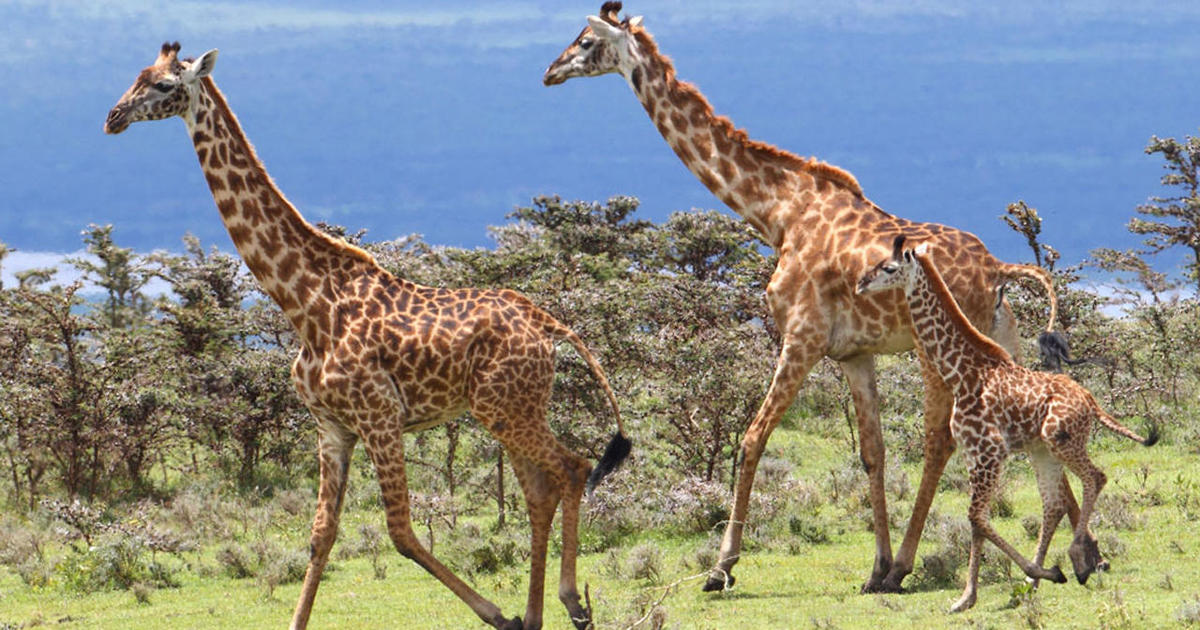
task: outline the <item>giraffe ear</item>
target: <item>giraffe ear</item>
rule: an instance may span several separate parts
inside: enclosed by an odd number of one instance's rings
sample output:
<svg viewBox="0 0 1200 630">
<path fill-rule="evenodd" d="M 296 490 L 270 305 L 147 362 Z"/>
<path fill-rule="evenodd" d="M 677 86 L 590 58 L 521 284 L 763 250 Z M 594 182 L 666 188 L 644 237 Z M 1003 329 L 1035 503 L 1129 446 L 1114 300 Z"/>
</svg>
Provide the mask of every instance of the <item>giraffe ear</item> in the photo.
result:
<svg viewBox="0 0 1200 630">
<path fill-rule="evenodd" d="M 629 19 L 628 23 L 630 27 L 641 27 L 643 22 L 643 16 L 636 16 Z"/>
<path fill-rule="evenodd" d="M 183 73 L 183 79 L 187 82 L 192 82 L 209 75 L 214 67 L 218 54 L 218 49 L 213 49 L 206 52 L 196 59 Z"/>
<path fill-rule="evenodd" d="M 609 23 L 601 18 L 596 16 L 588 16 L 587 20 L 594 34 L 602 40 L 611 41 L 620 37 L 623 33 L 622 29 Z"/>
<path fill-rule="evenodd" d="M 913 251 L 916 255 L 923 256 L 927 255 L 929 248 L 928 242 L 923 242 L 916 246 Z"/>
</svg>

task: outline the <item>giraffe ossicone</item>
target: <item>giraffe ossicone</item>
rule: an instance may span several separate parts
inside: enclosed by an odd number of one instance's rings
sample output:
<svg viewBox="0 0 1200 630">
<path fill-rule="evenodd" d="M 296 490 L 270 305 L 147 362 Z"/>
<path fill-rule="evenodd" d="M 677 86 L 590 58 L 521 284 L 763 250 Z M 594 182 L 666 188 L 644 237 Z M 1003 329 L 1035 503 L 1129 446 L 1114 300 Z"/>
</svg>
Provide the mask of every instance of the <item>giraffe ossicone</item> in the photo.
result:
<svg viewBox="0 0 1200 630">
<path fill-rule="evenodd" d="M 962 311 L 944 282 L 938 267 L 922 247 L 906 248 L 904 235 L 894 237 L 892 255 L 864 273 L 855 290 L 862 295 L 900 289 L 907 301 L 919 347 L 953 392 L 954 409 L 950 422 L 951 433 L 967 460 L 970 486 L 969 520 L 972 530 L 967 584 L 951 612 L 967 610 L 976 603 L 983 541 L 990 541 L 1017 563 L 1034 583 L 1044 578 L 1059 583 L 1068 581 L 1058 566 L 1048 569 L 1042 567 L 1053 535 L 1068 506 L 1063 480 L 1064 466 L 1081 478 L 1083 497 L 1068 554 L 1078 581 L 1083 584 L 1103 563 L 1088 522 L 1107 477 L 1088 457 L 1087 446 L 1095 420 L 1119 435 L 1148 446 L 1158 441 L 1155 428 L 1144 438 L 1127 429 L 1102 410 L 1090 392 L 1066 375 L 1032 371 L 1016 363 L 1008 352 L 978 331 Z M 1009 453 L 1018 450 L 1030 454 L 1043 504 L 1043 517 L 1036 553 L 1031 562 L 1019 553 L 989 524 L 990 505 Z"/>
<path fill-rule="evenodd" d="M 179 116 L 184 120 L 218 210 L 241 257 L 264 291 L 278 304 L 295 329 L 301 346 L 291 372 L 298 394 L 316 419 L 319 442 L 320 486 L 310 542 L 311 557 L 290 627 L 305 628 L 337 531 L 349 463 L 355 444 L 362 439 L 381 485 L 389 534 L 397 549 L 441 581 L 486 623 L 504 630 L 534 630 L 541 627 L 548 537 L 557 506 L 562 504 L 562 557 L 558 595 L 577 629 L 591 626 L 591 611 L 580 603 L 575 571 L 580 503 L 585 489 L 616 468 L 630 451 L 615 397 L 598 362 L 574 332 L 520 294 L 506 290 L 428 288 L 396 277 L 379 266 L 369 252 L 327 235 L 308 223 L 275 186 L 210 75 L 218 54 L 213 49 L 194 61 L 178 58 L 180 44 L 164 44 L 154 64 L 144 69 L 106 118 L 105 132 L 121 133 L 133 122 Z M 412 528 L 404 455 L 404 434 L 446 422 L 468 410 L 506 449 L 526 500 L 532 526 L 530 586 L 524 618 L 511 618 L 456 576 L 421 545 Z M 610 403 L 618 429 L 596 468 L 563 446 L 548 428 L 546 413 L 554 376 L 554 345 L 568 341 L 586 362 Z"/>
<path fill-rule="evenodd" d="M 677 78 L 673 62 L 662 54 L 640 18 L 620 18 L 621 2 L 606 2 L 580 33 L 545 70 L 544 85 L 559 85 L 573 78 L 617 74 L 623 77 L 668 145 L 701 183 L 758 231 L 780 257 L 767 289 L 767 300 L 783 339 L 768 394 L 742 440 L 742 457 L 729 518 L 716 563 L 703 589 L 720 590 L 733 583 L 731 572 L 740 555 L 754 475 L 768 439 L 816 362 L 825 355 L 839 362 L 850 386 L 859 430 L 861 455 L 868 476 L 876 546 L 874 564 L 862 592 L 899 592 L 902 580 L 911 572 L 924 524 L 944 466 L 954 447 L 948 425 L 952 400 L 948 388 L 918 348 L 925 386 L 924 469 L 907 530 L 895 558 L 892 553 L 884 480 L 884 449 L 875 382 L 875 356 L 914 348 L 906 304 L 897 291 L 858 296 L 854 287 L 861 273 L 889 252 L 893 237 L 902 233 L 914 242 L 928 242 L 929 255 L 947 270 L 946 282 L 970 320 L 1014 353 L 1018 350 L 1016 322 L 1008 302 L 997 298 L 997 289 L 1012 279 L 1032 280 L 1045 289 L 1049 303 L 1047 331 L 1052 329 L 1058 306 L 1049 274 L 1040 268 L 997 261 L 975 235 L 943 225 L 909 221 L 886 212 L 867 199 L 857 179 L 844 169 L 754 140 L 714 109 L 696 87 Z M 1079 516 L 1071 495 L 1069 515 Z"/>
</svg>

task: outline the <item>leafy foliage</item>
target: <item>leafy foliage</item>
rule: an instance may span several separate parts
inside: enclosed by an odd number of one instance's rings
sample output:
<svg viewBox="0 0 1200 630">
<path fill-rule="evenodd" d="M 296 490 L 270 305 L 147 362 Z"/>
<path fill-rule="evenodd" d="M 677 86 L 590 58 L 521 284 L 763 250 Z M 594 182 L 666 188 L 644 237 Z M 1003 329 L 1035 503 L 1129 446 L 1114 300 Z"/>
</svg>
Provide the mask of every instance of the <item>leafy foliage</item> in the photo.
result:
<svg viewBox="0 0 1200 630">
<path fill-rule="evenodd" d="M 1153 135 L 1145 150 L 1147 154 L 1161 154 L 1166 161 L 1164 167 L 1168 172 L 1160 180 L 1162 185 L 1182 189 L 1174 196 L 1152 197 L 1151 202 L 1137 207 L 1137 213 L 1151 218 L 1134 217 L 1127 225 L 1131 232 L 1150 236 L 1145 242 L 1154 254 L 1176 246 L 1182 246 L 1191 250 L 1193 260 L 1186 265 L 1186 274 L 1200 290 L 1200 138 L 1187 136 L 1183 142 L 1171 138 L 1161 139 Z"/>
</svg>

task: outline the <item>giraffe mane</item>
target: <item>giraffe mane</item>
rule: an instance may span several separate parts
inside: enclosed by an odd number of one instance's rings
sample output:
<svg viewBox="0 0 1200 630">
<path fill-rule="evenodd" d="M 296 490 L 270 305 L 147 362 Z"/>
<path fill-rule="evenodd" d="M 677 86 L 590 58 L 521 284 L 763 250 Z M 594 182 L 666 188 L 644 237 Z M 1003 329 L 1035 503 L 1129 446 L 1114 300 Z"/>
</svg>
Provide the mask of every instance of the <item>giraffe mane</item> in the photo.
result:
<svg viewBox="0 0 1200 630">
<path fill-rule="evenodd" d="M 315 238 L 322 240 L 338 252 L 378 267 L 378 263 L 370 253 L 359 247 L 329 235 L 317 229 L 305 220 L 296 208 L 278 187 L 262 163 L 253 146 L 245 135 L 240 123 L 211 76 L 206 76 L 201 79 L 201 84 L 211 97 L 221 116 L 225 117 L 230 121 L 229 132 L 234 135 L 236 140 L 247 148 L 249 155 L 265 179 L 265 183 L 278 195 L 280 200 L 299 218 Z"/>
<path fill-rule="evenodd" d="M 865 195 L 857 179 L 849 172 L 841 168 L 819 160 L 814 157 L 804 158 L 768 143 L 751 139 L 744 129 L 737 129 L 730 118 L 716 114 L 711 104 L 694 84 L 678 79 L 671 59 L 660 52 L 654 39 L 644 28 L 635 26 L 629 29 L 643 51 L 658 59 L 662 65 L 666 82 L 670 91 L 686 94 L 705 106 L 704 115 L 711 120 L 713 125 L 720 128 L 751 154 L 776 163 L 789 169 L 803 172 L 841 187 L 865 200 Z"/>
<path fill-rule="evenodd" d="M 913 253 L 913 257 L 920 266 L 929 282 L 931 288 L 940 304 L 947 312 L 950 319 L 972 346 L 994 359 L 1012 361 L 1011 355 L 998 344 L 980 332 L 970 321 L 962 311 L 949 289 L 944 279 L 929 255 L 920 255 Z"/>
</svg>

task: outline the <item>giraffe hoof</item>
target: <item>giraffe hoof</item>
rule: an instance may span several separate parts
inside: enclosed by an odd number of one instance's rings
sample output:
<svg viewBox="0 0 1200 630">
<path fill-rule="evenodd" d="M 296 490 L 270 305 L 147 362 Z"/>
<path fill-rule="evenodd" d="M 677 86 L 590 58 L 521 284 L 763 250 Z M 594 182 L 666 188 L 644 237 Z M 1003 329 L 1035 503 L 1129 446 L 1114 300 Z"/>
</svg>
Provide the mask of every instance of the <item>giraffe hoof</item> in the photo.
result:
<svg viewBox="0 0 1200 630">
<path fill-rule="evenodd" d="M 900 585 L 899 580 L 873 578 L 864 583 L 860 590 L 860 594 L 899 594 L 903 592 L 903 588 Z"/>
<path fill-rule="evenodd" d="M 1097 543 L 1093 540 L 1086 539 L 1073 543 L 1068 550 L 1068 555 L 1072 562 L 1075 574 L 1079 584 L 1085 584 L 1092 573 L 1102 565 L 1107 565 L 1100 555 Z"/>
<path fill-rule="evenodd" d="M 1056 583 L 1062 584 L 1068 582 L 1067 578 L 1059 566 L 1055 565 L 1051 570 L 1052 575 L 1048 579 Z"/>
<path fill-rule="evenodd" d="M 948 611 L 950 613 L 959 613 L 967 610 L 971 608 L 975 605 L 976 599 L 974 595 L 969 596 L 964 596 L 957 601 Z"/>
<path fill-rule="evenodd" d="M 735 584 L 736 578 L 730 574 L 726 573 L 727 574 L 715 575 L 710 574 L 703 587 L 703 592 L 714 592 L 728 590 Z"/>
<path fill-rule="evenodd" d="M 499 630 L 524 630 L 524 625 L 522 619 L 518 618 L 513 618 L 515 619 L 506 620 L 504 624 L 500 626 L 498 626 Z"/>
<path fill-rule="evenodd" d="M 1090 576 L 1095 570 L 1088 569 L 1081 572 L 1077 572 L 1076 575 L 1077 580 L 1080 585 L 1085 585 Z"/>
</svg>

